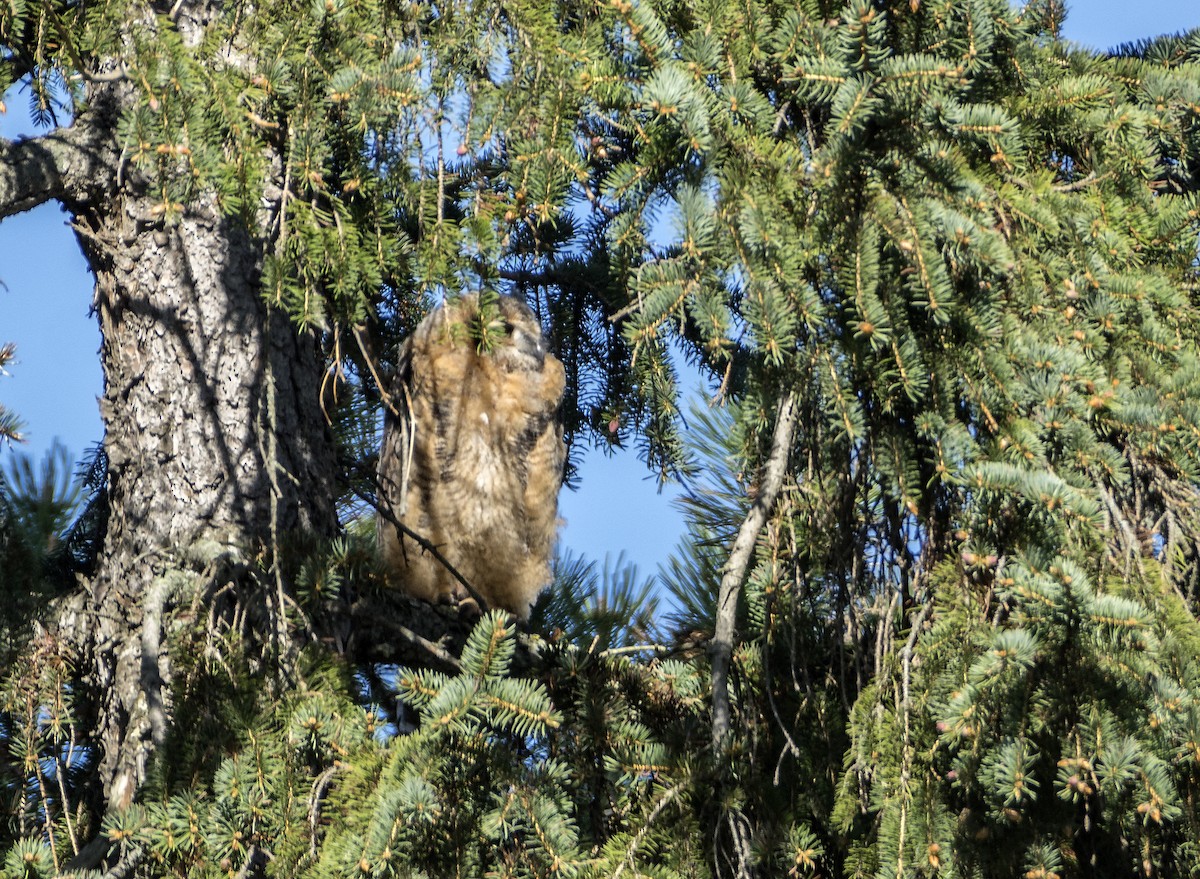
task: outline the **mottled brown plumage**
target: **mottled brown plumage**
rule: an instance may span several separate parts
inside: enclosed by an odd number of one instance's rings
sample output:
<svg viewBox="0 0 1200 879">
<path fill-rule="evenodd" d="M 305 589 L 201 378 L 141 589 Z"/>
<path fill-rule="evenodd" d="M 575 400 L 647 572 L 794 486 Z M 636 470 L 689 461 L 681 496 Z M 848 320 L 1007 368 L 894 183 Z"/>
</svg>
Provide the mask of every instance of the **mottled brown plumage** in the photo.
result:
<svg viewBox="0 0 1200 879">
<path fill-rule="evenodd" d="M 566 381 L 562 364 L 550 354 L 535 315 L 522 301 L 502 296 L 481 322 L 477 297 L 465 297 L 430 313 L 405 343 L 399 372 L 390 391 L 401 416 L 387 415 L 378 475 L 380 507 L 433 544 L 490 605 L 526 617 L 535 598 L 550 582 L 549 563 L 557 526 L 557 495 L 561 485 L 565 450 L 557 414 Z M 430 601 L 457 600 L 465 592 L 445 566 L 382 516 L 379 525 L 379 542 L 390 582 L 413 596 Z"/>
</svg>

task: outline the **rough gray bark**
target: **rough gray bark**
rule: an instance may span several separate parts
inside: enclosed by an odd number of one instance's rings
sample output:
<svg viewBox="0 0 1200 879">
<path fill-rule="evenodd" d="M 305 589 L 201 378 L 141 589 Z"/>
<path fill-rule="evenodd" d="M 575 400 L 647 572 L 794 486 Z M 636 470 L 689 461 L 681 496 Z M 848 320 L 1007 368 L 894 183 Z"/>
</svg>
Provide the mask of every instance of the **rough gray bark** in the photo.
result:
<svg viewBox="0 0 1200 879">
<path fill-rule="evenodd" d="M 94 237 L 82 239 L 97 277 L 95 302 L 103 337 L 105 447 L 109 457 L 109 532 L 92 594 L 97 623 L 89 629 L 104 755 L 101 771 L 112 804 L 127 803 L 142 779 L 169 697 L 164 656 L 144 656 L 143 624 L 159 629 L 167 620 L 156 620 L 172 591 L 157 582 L 174 570 L 190 570 L 197 582 L 218 557 L 239 562 L 297 532 L 328 533 L 332 528 L 332 454 L 319 409 L 319 363 L 311 340 L 298 336 L 283 316 L 269 314 L 259 292 L 261 244 L 220 215 L 211 203 L 192 206 L 175 228 L 138 228 L 150 204 L 125 194 L 85 217 Z M 116 606 L 126 608 L 118 618 L 103 612 Z"/>
<path fill-rule="evenodd" d="M 75 133 L 70 129 L 59 129 L 40 137 L 13 141 L 0 138 L 0 216 L 9 216 L 32 208 L 51 200 L 66 201 L 69 196 L 67 189 L 68 176 L 58 170 L 74 160 L 86 165 L 88 156 L 77 148 Z"/>
<path fill-rule="evenodd" d="M 66 205 L 96 280 L 94 305 L 100 322 L 105 386 L 101 407 L 109 465 L 108 530 L 97 574 L 84 593 L 63 603 L 59 631 L 77 647 L 95 725 L 93 743 L 101 748 L 100 779 L 110 807 L 127 805 L 145 777 L 148 762 L 170 723 L 171 677 L 163 634 L 175 628 L 192 599 L 217 579 L 232 582 L 252 558 L 274 558 L 279 541 L 300 533 L 332 533 L 334 449 L 319 407 L 320 360 L 314 339 L 297 334 L 285 316 L 266 307 L 259 286 L 265 239 L 222 215 L 211 199 L 188 206 L 180 222 L 169 226 L 156 215 L 147 182 L 120 165 L 116 126 L 128 88 L 116 81 L 93 85 L 87 110 L 70 127 L 30 141 L 0 142 L 0 218 L 53 199 Z"/>
<path fill-rule="evenodd" d="M 0 219 L 20 213 L 50 201 L 60 201 L 68 210 L 87 202 L 103 198 L 113 185 L 120 152 L 111 133 L 116 120 L 115 92 L 97 94 L 95 100 L 73 125 L 56 129 L 38 137 L 9 140 L 0 138 Z"/>
</svg>

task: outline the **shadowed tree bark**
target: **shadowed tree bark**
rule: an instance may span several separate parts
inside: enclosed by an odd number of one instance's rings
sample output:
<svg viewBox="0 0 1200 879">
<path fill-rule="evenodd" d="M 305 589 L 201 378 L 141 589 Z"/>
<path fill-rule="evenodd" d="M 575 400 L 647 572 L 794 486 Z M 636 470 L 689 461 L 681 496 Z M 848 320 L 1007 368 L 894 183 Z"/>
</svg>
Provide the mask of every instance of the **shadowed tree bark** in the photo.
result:
<svg viewBox="0 0 1200 879">
<path fill-rule="evenodd" d="M 108 457 L 108 529 L 95 578 L 61 607 L 58 631 L 80 653 L 100 757 L 100 782 L 111 807 L 128 804 L 169 724 L 172 677 L 162 635 L 217 585 L 248 580 L 251 562 L 272 559 L 280 541 L 298 533 L 330 534 L 336 526 L 332 499 L 333 445 L 318 403 L 321 365 L 316 342 L 265 303 L 259 282 L 268 241 L 265 222 L 253 229 L 223 215 L 211 197 L 186 206 L 177 222 L 165 222 L 150 180 L 125 163 L 118 138 L 118 121 L 132 99 L 129 85 L 117 79 L 89 83 L 85 109 L 70 124 L 35 138 L 0 142 L 0 219 L 53 200 L 65 206 L 96 281 L 94 304 L 102 333 L 104 449 Z M 268 607 L 264 619 L 281 618 L 282 594 L 264 586 L 255 592 Z"/>
</svg>

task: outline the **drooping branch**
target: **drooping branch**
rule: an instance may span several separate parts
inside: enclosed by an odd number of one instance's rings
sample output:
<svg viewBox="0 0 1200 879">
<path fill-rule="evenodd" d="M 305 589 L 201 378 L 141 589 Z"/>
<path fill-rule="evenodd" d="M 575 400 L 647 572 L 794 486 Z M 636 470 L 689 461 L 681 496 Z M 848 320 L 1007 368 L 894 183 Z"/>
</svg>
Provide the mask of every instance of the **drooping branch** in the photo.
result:
<svg viewBox="0 0 1200 879">
<path fill-rule="evenodd" d="M 377 500 L 379 494 L 377 489 L 374 496 L 361 492 L 356 492 L 361 500 L 370 505 L 385 521 L 396 529 L 398 533 L 414 541 L 422 551 L 430 554 L 465 590 L 478 607 L 481 614 L 486 614 L 489 609 L 487 601 L 477 589 L 451 563 L 431 540 L 417 532 L 401 521 L 393 511 Z"/>
<path fill-rule="evenodd" d="M 715 750 L 719 750 L 728 739 L 730 728 L 730 708 L 728 686 L 728 675 L 732 654 L 736 612 L 738 597 L 749 567 L 757 537 L 764 526 L 782 487 L 798 416 L 798 407 L 795 392 L 789 389 L 782 397 L 768 457 L 760 480 L 759 491 L 745 519 L 740 526 L 731 551 L 730 557 L 723 570 L 719 591 L 713 643 L 710 649 L 712 657 L 712 742 Z"/>
</svg>

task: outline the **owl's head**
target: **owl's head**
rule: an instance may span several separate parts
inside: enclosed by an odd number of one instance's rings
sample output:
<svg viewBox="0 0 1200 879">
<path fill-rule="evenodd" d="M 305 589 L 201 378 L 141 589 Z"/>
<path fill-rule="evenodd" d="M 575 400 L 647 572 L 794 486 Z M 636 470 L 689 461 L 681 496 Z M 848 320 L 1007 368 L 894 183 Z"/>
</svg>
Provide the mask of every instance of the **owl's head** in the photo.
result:
<svg viewBox="0 0 1200 879">
<path fill-rule="evenodd" d="M 549 351 L 549 344 L 533 311 L 521 300 L 508 296 L 500 296 L 494 303 L 483 308 L 480 313 L 481 337 L 490 344 L 480 345 L 487 348 L 491 357 L 498 366 L 506 371 L 537 371 L 542 369 Z"/>
</svg>

